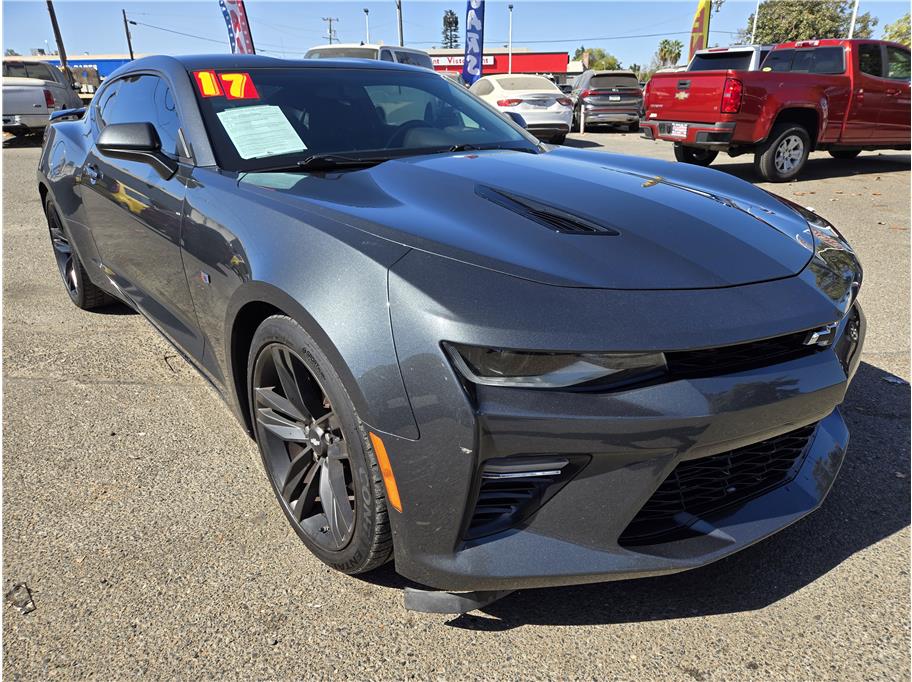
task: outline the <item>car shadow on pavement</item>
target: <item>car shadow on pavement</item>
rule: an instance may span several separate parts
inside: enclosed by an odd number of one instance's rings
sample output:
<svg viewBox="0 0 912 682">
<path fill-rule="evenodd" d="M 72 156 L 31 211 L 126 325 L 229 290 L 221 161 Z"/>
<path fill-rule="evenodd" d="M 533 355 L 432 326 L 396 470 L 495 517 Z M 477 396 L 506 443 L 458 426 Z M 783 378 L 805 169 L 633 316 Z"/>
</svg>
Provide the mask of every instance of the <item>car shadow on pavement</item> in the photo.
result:
<svg viewBox="0 0 912 682">
<path fill-rule="evenodd" d="M 3 149 L 14 148 L 38 148 L 42 146 L 43 140 L 41 135 L 31 135 L 27 136 L 15 136 L 3 139 Z"/>
<path fill-rule="evenodd" d="M 862 362 L 842 409 L 851 431 L 851 442 L 843 467 L 830 494 L 819 510 L 778 534 L 736 554 L 705 567 L 668 576 L 567 587 L 518 591 L 481 610 L 487 617 L 465 614 L 448 621 L 449 626 L 475 630 L 502 631 L 525 625 L 572 625 L 613 624 L 685 618 L 758 610 L 772 604 L 809 585 L 853 555 L 910 525 L 909 488 L 910 462 L 909 441 L 910 387 L 870 364 Z M 409 583 L 397 577 L 390 585 L 398 587 Z"/>
<path fill-rule="evenodd" d="M 908 153 L 899 152 L 863 153 L 853 160 L 840 160 L 828 157 L 824 158 L 810 158 L 798 177 L 797 182 L 866 175 L 877 175 L 904 171 L 908 172 L 912 158 Z M 752 157 L 744 155 L 745 162 L 728 163 L 723 165 L 715 165 L 711 167 L 731 174 L 752 183 L 762 182 L 754 168 Z"/>
</svg>

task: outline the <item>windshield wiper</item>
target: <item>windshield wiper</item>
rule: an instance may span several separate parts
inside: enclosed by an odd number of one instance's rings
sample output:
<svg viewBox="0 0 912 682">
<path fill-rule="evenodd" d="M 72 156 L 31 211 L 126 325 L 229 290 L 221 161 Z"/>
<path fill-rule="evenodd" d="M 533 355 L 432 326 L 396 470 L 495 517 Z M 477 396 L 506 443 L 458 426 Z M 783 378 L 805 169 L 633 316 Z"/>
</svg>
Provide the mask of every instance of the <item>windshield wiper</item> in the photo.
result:
<svg viewBox="0 0 912 682">
<path fill-rule="evenodd" d="M 291 172 L 322 169 L 339 168 L 370 167 L 386 161 L 391 157 L 355 157 L 331 153 L 314 154 L 292 164 L 254 169 L 247 172 L 265 173 L 270 172 Z"/>
<path fill-rule="evenodd" d="M 539 150 L 537 147 L 532 148 L 526 147 L 518 147 L 501 144 L 476 144 L 467 143 L 463 144 L 456 144 L 449 147 L 444 151 L 453 152 L 473 151 L 486 150 L 509 150 L 537 154 Z"/>
</svg>

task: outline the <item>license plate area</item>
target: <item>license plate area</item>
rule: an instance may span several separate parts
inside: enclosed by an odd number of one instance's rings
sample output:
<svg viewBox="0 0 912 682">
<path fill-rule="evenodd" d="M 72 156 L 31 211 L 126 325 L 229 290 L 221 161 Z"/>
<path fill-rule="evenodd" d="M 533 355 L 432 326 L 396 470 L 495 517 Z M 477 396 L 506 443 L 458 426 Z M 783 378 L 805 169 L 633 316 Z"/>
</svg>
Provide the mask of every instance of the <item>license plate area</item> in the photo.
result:
<svg viewBox="0 0 912 682">
<path fill-rule="evenodd" d="M 675 137 L 686 138 L 688 131 L 688 124 L 684 123 L 672 123 L 671 128 L 669 135 Z"/>
<path fill-rule="evenodd" d="M 609 99 L 610 102 L 617 102 L 621 101 L 621 96 L 619 95 L 609 95 L 608 99 Z"/>
</svg>

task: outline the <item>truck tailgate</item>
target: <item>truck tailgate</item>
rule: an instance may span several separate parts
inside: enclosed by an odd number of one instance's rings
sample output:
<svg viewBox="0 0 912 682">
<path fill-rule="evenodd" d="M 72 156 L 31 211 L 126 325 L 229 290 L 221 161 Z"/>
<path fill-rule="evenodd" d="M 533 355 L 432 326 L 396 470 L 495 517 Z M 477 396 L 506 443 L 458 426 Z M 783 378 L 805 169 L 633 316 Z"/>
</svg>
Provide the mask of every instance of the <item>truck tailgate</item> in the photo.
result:
<svg viewBox="0 0 912 682">
<path fill-rule="evenodd" d="M 49 111 L 45 100 L 44 89 L 44 81 L 34 79 L 18 78 L 2 78 L 2 112 L 4 117 L 19 115 L 31 115 L 42 114 L 48 117 Z"/>
<path fill-rule="evenodd" d="M 656 73 L 649 82 L 647 100 L 647 120 L 653 119 L 689 122 L 716 122 L 719 117 L 723 87 L 727 77 L 737 77 L 738 71 L 717 71 Z"/>
</svg>

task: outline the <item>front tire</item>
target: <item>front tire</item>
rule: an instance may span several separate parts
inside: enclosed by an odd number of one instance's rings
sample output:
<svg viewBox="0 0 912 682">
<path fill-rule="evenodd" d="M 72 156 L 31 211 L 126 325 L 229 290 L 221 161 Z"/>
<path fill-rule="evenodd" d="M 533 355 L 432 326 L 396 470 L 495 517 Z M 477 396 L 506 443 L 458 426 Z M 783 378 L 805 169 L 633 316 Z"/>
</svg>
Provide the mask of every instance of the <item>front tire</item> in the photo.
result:
<svg viewBox="0 0 912 682">
<path fill-rule="evenodd" d="M 830 156 L 836 159 L 845 160 L 850 160 L 856 158 L 860 154 L 861 150 L 830 150 L 829 152 Z"/>
<path fill-rule="evenodd" d="M 325 354 L 297 322 L 285 316 L 278 315 L 267 318 L 255 332 L 248 358 L 248 393 L 256 438 L 269 480 L 285 515 L 304 544 L 323 562 L 342 573 L 355 574 L 369 571 L 388 561 L 392 552 L 392 538 L 382 479 L 374 453 L 342 381 Z"/>
<path fill-rule="evenodd" d="M 94 284 L 88 276 L 72 244 L 69 233 L 49 196 L 45 203 L 45 211 L 56 264 L 70 299 L 79 309 L 90 310 L 113 304 L 116 300 Z"/>
<path fill-rule="evenodd" d="M 718 154 L 717 151 L 699 148 L 685 146 L 675 142 L 674 147 L 674 154 L 677 161 L 679 162 L 702 166 L 708 166 L 714 161 Z"/>
<path fill-rule="evenodd" d="M 774 127 L 767 141 L 761 149 L 755 156 L 755 168 L 758 174 L 764 179 L 771 182 L 785 182 L 793 179 L 798 176 L 806 162 L 810 151 L 810 138 L 806 129 L 802 126 L 792 123 L 780 123 Z"/>
</svg>

